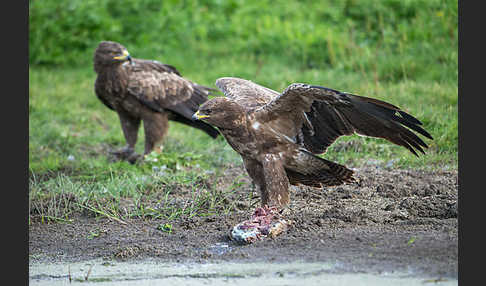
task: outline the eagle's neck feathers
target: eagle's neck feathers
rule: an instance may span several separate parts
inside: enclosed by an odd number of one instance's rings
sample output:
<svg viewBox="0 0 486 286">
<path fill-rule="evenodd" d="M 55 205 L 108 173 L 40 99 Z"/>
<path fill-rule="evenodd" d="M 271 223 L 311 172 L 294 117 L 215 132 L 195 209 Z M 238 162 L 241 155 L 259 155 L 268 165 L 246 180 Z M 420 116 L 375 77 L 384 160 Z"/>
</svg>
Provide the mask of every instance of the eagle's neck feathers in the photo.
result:
<svg viewBox="0 0 486 286">
<path fill-rule="evenodd" d="M 97 81 L 103 88 L 107 92 L 113 95 L 122 96 L 125 92 L 129 79 L 129 75 L 127 69 L 120 65 L 116 65 L 103 68 L 98 74 Z"/>
</svg>

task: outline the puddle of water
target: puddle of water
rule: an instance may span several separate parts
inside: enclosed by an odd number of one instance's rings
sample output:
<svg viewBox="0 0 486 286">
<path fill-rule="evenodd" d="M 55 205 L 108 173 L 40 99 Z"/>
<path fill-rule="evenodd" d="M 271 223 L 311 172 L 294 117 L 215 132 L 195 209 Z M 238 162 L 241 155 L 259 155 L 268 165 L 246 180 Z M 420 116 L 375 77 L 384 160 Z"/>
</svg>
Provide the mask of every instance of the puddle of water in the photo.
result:
<svg viewBox="0 0 486 286">
<path fill-rule="evenodd" d="M 358 273 L 341 273 L 334 271 L 336 266 L 331 264 L 298 262 L 286 263 L 241 263 L 227 262 L 202 264 L 190 263 L 186 264 L 164 263 L 149 260 L 141 262 L 126 262 L 95 260 L 73 263 L 29 263 L 29 285 L 74 285 L 78 284 L 87 285 L 137 285 L 141 286 L 156 285 L 173 285 L 177 286 L 186 285 L 256 285 L 265 281 L 265 286 L 300 285 L 377 285 L 458 285 L 458 281 L 454 279 L 438 279 L 438 277 L 416 277 L 408 273 L 388 273 L 380 274 Z"/>
<path fill-rule="evenodd" d="M 232 249 L 228 244 L 222 243 L 217 243 L 213 245 L 209 248 L 209 251 L 214 254 L 221 255 L 227 252 L 232 250 Z"/>
</svg>

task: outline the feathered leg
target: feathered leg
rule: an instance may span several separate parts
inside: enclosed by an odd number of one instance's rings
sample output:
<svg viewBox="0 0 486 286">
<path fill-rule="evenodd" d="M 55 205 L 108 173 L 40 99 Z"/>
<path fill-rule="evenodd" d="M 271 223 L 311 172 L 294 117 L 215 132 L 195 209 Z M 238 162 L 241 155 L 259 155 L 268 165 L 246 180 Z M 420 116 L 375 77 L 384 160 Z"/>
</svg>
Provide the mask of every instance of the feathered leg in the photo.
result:
<svg viewBox="0 0 486 286">
<path fill-rule="evenodd" d="M 266 194 L 262 193 L 262 205 L 275 206 L 279 208 L 286 206 L 290 200 L 289 185 L 289 181 L 281 158 L 277 155 L 270 154 L 266 154 L 262 161 L 263 169 L 263 173 L 264 179 L 266 184 L 265 193 Z"/>
<path fill-rule="evenodd" d="M 269 154 L 265 156 L 261 163 L 252 159 L 243 157 L 243 161 L 246 169 L 257 189 L 260 193 L 262 206 L 256 209 L 251 219 L 244 221 L 233 228 L 230 235 L 232 239 L 242 242 L 250 243 L 268 236 L 274 237 L 286 230 L 291 222 L 284 220 L 280 213 L 281 208 L 285 206 L 289 203 L 289 182 L 283 164 L 278 156 Z"/>
<path fill-rule="evenodd" d="M 242 156 L 244 165 L 247 172 L 252 180 L 253 184 L 254 184 L 257 191 L 262 196 L 261 200 L 262 202 L 262 206 L 264 206 L 263 201 L 268 201 L 265 182 L 264 177 L 262 164 L 260 163 L 256 160 L 246 157 Z M 265 196 L 265 199 L 262 197 Z"/>
<path fill-rule="evenodd" d="M 148 154 L 154 150 L 159 151 L 161 150 L 155 147 L 157 147 L 161 145 L 164 137 L 168 130 L 168 114 L 164 112 L 146 112 L 143 116 L 144 127 L 145 137 L 145 149 L 144 154 Z"/>
<path fill-rule="evenodd" d="M 118 114 L 121 126 L 126 142 L 126 146 L 119 150 L 113 152 L 111 153 L 122 159 L 127 160 L 133 163 L 136 161 L 139 155 L 135 153 L 135 145 L 137 140 L 139 127 L 142 119 L 133 117 L 125 113 L 121 112 L 117 112 Z"/>
</svg>

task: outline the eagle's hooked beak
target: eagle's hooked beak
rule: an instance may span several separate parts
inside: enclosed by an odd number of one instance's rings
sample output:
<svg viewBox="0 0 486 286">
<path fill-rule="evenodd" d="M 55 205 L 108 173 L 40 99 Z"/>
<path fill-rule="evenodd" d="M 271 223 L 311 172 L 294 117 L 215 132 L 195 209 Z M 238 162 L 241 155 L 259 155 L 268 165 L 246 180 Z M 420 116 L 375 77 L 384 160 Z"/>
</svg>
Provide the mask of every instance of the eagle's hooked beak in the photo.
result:
<svg viewBox="0 0 486 286">
<path fill-rule="evenodd" d="M 199 109 L 197 112 L 192 115 L 192 119 L 195 120 L 199 120 L 211 117 L 208 115 L 203 115 L 199 114 Z"/>
<path fill-rule="evenodd" d="M 132 59 L 127 50 L 124 50 L 122 55 L 113 57 L 113 59 L 118 60 L 127 60 L 131 63 L 132 63 Z"/>
</svg>

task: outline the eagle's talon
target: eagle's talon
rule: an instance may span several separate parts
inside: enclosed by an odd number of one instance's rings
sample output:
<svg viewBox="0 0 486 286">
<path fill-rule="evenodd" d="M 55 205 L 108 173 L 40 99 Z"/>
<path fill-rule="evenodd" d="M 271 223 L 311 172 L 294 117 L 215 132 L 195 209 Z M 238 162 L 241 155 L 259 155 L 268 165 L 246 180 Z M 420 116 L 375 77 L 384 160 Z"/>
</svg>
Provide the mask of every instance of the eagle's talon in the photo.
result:
<svg viewBox="0 0 486 286">
<path fill-rule="evenodd" d="M 142 157 L 143 156 L 135 152 L 133 148 L 129 147 L 126 146 L 118 150 L 110 151 L 110 154 L 114 155 L 117 159 L 121 160 L 125 160 L 133 164 L 140 160 Z"/>
<path fill-rule="evenodd" d="M 130 154 L 135 152 L 133 148 L 126 146 L 122 148 L 117 150 L 111 150 L 110 153 L 114 155 L 121 156 L 126 156 L 130 155 Z"/>
</svg>

